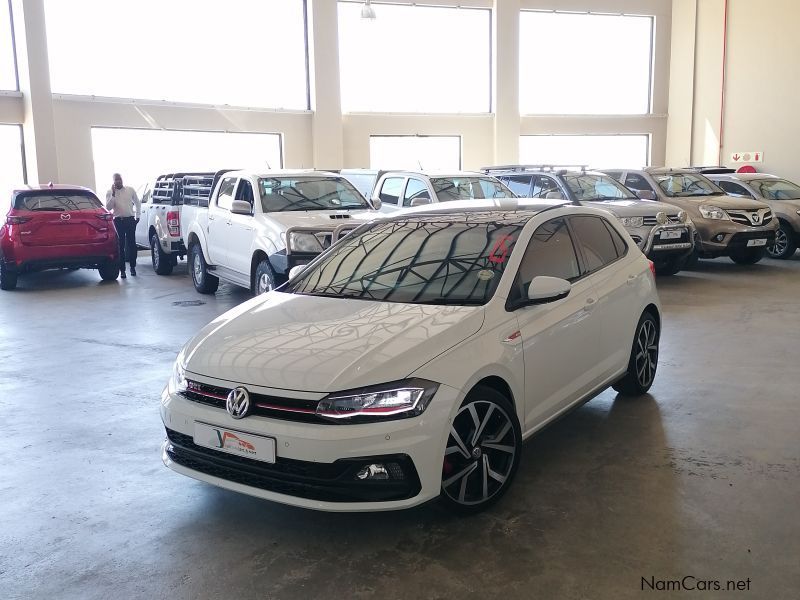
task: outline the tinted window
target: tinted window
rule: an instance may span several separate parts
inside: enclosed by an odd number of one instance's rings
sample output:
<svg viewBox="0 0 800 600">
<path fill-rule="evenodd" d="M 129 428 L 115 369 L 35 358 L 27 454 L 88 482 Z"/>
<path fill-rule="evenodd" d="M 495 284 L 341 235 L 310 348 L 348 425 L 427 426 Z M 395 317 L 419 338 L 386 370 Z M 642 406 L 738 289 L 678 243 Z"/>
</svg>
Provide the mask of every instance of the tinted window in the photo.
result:
<svg viewBox="0 0 800 600">
<path fill-rule="evenodd" d="M 62 212 L 69 211 L 92 210 L 98 209 L 102 207 L 101 203 L 96 197 L 86 195 L 66 193 L 62 195 L 56 194 L 45 194 L 25 195 L 17 196 L 15 203 L 15 208 L 24 210 L 37 211 L 53 211 Z"/>
<path fill-rule="evenodd" d="M 654 191 L 648 182 L 642 176 L 637 174 L 630 173 L 626 176 L 625 183 L 626 187 L 633 190 L 642 191 L 648 191 L 652 192 Z"/>
<path fill-rule="evenodd" d="M 612 238 L 618 257 L 624 256 L 626 254 L 628 246 L 622 237 L 614 227 L 604 220 L 604 223 L 608 230 Z"/>
<path fill-rule="evenodd" d="M 557 183 L 553 178 L 542 176 L 537 176 L 534 181 L 534 185 L 531 197 L 538 198 L 546 198 L 548 193 L 553 192 L 559 192 L 563 198 L 563 193 L 561 193 Z"/>
<path fill-rule="evenodd" d="M 514 177 L 503 178 L 502 181 L 517 195 L 521 197 L 529 197 L 531 193 L 531 183 L 532 177 L 528 176 L 512 176 Z"/>
<path fill-rule="evenodd" d="M 526 298 L 531 281 L 538 276 L 551 276 L 573 281 L 580 276 L 579 266 L 575 249 L 569 231 L 563 218 L 558 218 L 539 226 L 534 233 L 523 257 L 511 296 L 511 300 Z"/>
<path fill-rule="evenodd" d="M 384 180 L 379 196 L 382 202 L 396 205 L 398 204 L 398 200 L 401 194 L 404 178 L 388 178 Z"/>
<path fill-rule="evenodd" d="M 576 241 L 583 253 L 586 264 L 585 268 L 587 273 L 595 271 L 612 262 L 618 258 L 617 249 L 608 228 L 601 217 L 587 216 L 576 216 L 569 219 L 576 236 Z"/>
<path fill-rule="evenodd" d="M 430 194 L 427 187 L 423 181 L 416 179 L 410 178 L 407 183 L 403 198 L 403 206 L 407 207 L 411 206 L 411 201 L 418 198 L 426 198 L 430 199 Z"/>
<path fill-rule="evenodd" d="M 750 193 L 742 186 L 736 183 L 724 180 L 716 182 L 725 192 L 732 195 L 741 196 L 752 197 Z"/>
<path fill-rule="evenodd" d="M 234 176 L 223 179 L 223 180 L 220 186 L 217 202 L 218 207 L 227 210 L 231 209 L 234 194 L 235 186 L 237 180 Z"/>
</svg>

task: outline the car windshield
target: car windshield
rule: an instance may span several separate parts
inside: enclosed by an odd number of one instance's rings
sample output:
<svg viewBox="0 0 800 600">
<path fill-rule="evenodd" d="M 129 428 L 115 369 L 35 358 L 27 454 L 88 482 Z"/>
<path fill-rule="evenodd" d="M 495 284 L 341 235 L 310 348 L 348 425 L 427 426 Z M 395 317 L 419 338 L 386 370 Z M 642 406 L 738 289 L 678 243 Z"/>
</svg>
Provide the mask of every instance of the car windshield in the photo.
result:
<svg viewBox="0 0 800 600">
<path fill-rule="evenodd" d="M 14 208 L 22 210 L 35 211 L 51 211 L 62 212 L 88 210 L 95 210 L 103 207 L 97 197 L 81 194 L 60 194 L 48 193 L 44 194 L 20 195 L 16 197 Z"/>
<path fill-rule="evenodd" d="M 638 199 L 629 190 L 610 177 L 606 175 L 590 173 L 583 173 L 579 174 L 567 174 L 563 176 L 564 181 L 578 201 L 604 201 L 630 199 Z"/>
<path fill-rule="evenodd" d="M 800 186 L 797 185 L 787 180 L 781 179 L 769 179 L 767 180 L 754 180 L 750 182 L 751 186 L 755 188 L 759 195 L 765 199 L 772 200 L 800 199 Z"/>
<path fill-rule="evenodd" d="M 441 215 L 433 220 L 429 217 L 373 223 L 343 239 L 316 263 L 287 285 L 284 290 L 290 293 L 403 303 L 454 305 L 482 305 L 491 298 L 501 278 L 524 222 L 515 224 L 466 221 L 463 215 Z"/>
<path fill-rule="evenodd" d="M 702 196 L 723 195 L 725 192 L 705 177 L 696 174 L 688 173 L 667 173 L 653 176 L 660 187 L 667 196 L 672 197 L 687 197 Z"/>
<path fill-rule="evenodd" d="M 378 177 L 377 171 L 376 173 L 342 173 L 342 176 L 346 178 L 349 182 L 353 184 L 356 188 L 365 198 L 369 198 L 371 195 Z"/>
<path fill-rule="evenodd" d="M 506 186 L 493 178 L 479 177 L 441 177 L 430 179 L 439 202 L 479 199 L 510 198 L 516 197 Z"/>
<path fill-rule="evenodd" d="M 312 176 L 305 177 L 272 177 L 259 179 L 259 186 L 262 208 L 263 212 L 326 210 L 368 209 L 369 206 L 363 196 L 345 179 L 340 177 Z"/>
</svg>

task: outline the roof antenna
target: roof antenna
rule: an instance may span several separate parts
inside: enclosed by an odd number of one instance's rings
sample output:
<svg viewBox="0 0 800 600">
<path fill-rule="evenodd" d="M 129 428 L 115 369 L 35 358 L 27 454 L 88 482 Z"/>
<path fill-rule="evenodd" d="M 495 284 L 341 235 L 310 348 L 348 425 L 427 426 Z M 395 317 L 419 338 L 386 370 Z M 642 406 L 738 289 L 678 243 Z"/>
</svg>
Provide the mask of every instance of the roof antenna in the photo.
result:
<svg viewBox="0 0 800 600">
<path fill-rule="evenodd" d="M 265 160 L 266 165 L 268 170 L 272 170 L 271 166 L 268 160 Z"/>
<path fill-rule="evenodd" d="M 422 165 L 420 160 L 418 158 L 417 160 L 420 171 L 424 171 L 424 169 Z"/>
</svg>

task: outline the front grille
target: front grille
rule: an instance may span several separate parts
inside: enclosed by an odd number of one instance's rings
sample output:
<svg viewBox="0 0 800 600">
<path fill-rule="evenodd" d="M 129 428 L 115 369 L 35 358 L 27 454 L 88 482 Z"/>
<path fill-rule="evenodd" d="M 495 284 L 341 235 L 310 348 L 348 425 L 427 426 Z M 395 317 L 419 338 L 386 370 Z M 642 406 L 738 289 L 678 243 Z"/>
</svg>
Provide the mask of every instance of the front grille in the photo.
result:
<svg viewBox="0 0 800 600">
<path fill-rule="evenodd" d="M 733 222 L 747 226 L 756 227 L 769 224 L 773 218 L 772 212 L 768 209 L 760 209 L 756 210 L 727 210 L 726 213 Z"/>
<path fill-rule="evenodd" d="M 647 216 L 643 218 L 643 225 L 652 227 L 658 224 L 657 220 L 655 216 Z M 681 221 L 677 214 L 675 215 L 668 215 L 668 222 L 672 224 L 679 224 Z"/>
<path fill-rule="evenodd" d="M 412 460 L 406 455 L 391 455 L 337 460 L 332 463 L 322 463 L 289 459 L 278 456 L 274 464 L 220 452 L 195 444 L 192 437 L 166 428 L 168 443 L 166 451 L 170 459 L 177 464 L 208 475 L 244 485 L 287 495 L 316 500 L 334 502 L 354 502 L 398 500 L 410 498 L 418 494 L 421 488 L 420 481 Z M 356 478 L 356 473 L 366 464 L 379 462 L 387 465 L 393 478 L 385 481 L 361 481 Z"/>
<path fill-rule="evenodd" d="M 284 420 L 330 425 L 335 423 L 316 416 L 317 400 L 308 400 L 270 396 L 250 392 L 252 406 L 249 414 Z M 225 411 L 227 396 L 232 388 L 219 387 L 191 380 L 188 383 L 188 390 L 182 393 L 186 399 L 220 409 Z"/>
</svg>

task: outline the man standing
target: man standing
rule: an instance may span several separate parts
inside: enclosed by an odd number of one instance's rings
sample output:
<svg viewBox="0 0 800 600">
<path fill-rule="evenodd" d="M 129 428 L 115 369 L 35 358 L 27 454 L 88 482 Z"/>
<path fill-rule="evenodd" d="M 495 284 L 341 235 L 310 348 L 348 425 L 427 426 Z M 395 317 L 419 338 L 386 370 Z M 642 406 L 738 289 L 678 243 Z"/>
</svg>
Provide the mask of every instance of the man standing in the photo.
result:
<svg viewBox="0 0 800 600">
<path fill-rule="evenodd" d="M 123 181 L 120 173 L 114 173 L 113 178 L 113 184 L 106 196 L 106 208 L 113 214 L 115 227 L 118 235 L 120 260 L 120 270 L 121 278 L 126 279 L 125 263 L 126 255 L 130 266 L 131 276 L 136 276 L 136 265 L 137 249 L 135 239 L 135 229 L 140 217 L 141 205 L 135 190 L 131 187 L 123 185 Z"/>
</svg>

